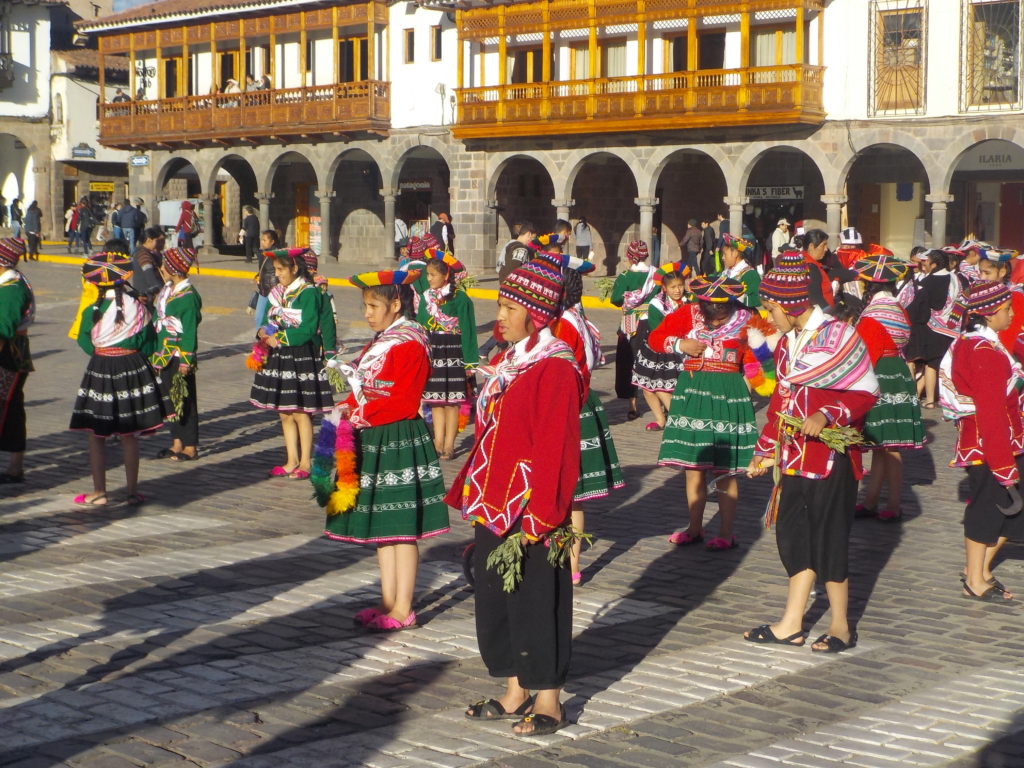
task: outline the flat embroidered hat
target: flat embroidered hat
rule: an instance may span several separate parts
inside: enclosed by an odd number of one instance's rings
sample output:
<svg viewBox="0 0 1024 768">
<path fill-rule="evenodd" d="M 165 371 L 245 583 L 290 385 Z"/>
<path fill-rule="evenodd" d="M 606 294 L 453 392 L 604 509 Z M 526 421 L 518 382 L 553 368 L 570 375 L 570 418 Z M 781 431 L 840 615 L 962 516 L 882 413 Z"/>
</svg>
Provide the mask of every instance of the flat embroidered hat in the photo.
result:
<svg viewBox="0 0 1024 768">
<path fill-rule="evenodd" d="M 83 263 L 83 278 L 88 282 L 101 288 L 108 288 L 124 283 L 132 274 L 131 261 L 127 254 L 116 252 L 101 252 L 94 255 Z"/>
<path fill-rule="evenodd" d="M 408 285 L 416 281 L 422 275 L 419 269 L 409 271 L 399 270 L 365 272 L 350 277 L 349 281 L 357 287 L 364 289 L 381 286 L 392 285 Z"/>
<path fill-rule="evenodd" d="M 741 281 L 722 275 L 712 280 L 702 276 L 698 276 L 691 281 L 689 287 L 691 292 L 698 300 L 716 303 L 725 303 L 729 301 L 737 301 L 745 294 L 746 286 Z"/>
<path fill-rule="evenodd" d="M 902 280 L 909 270 L 909 264 L 898 259 L 891 252 L 887 253 L 870 254 L 859 260 L 851 268 L 858 274 L 858 278 L 867 282 L 888 283 Z"/>
<path fill-rule="evenodd" d="M 690 276 L 690 269 L 689 265 L 681 261 L 677 261 L 661 265 L 655 272 L 652 279 L 655 284 L 660 286 L 663 285 L 665 278 L 673 274 L 677 274 L 685 280 Z"/>
<path fill-rule="evenodd" d="M 742 253 L 753 249 L 753 243 L 747 239 L 728 233 L 724 233 L 721 237 L 723 247 L 734 248 Z"/>
</svg>

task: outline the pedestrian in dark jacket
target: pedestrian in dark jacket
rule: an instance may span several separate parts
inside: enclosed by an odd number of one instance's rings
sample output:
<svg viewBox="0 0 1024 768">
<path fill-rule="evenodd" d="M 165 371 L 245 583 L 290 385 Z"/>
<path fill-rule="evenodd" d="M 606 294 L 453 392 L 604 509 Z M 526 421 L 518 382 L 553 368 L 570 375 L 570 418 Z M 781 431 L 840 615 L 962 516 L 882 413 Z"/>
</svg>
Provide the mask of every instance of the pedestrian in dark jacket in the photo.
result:
<svg viewBox="0 0 1024 768">
<path fill-rule="evenodd" d="M 681 248 L 686 262 L 689 266 L 691 270 L 691 274 L 697 274 L 699 270 L 699 255 L 702 248 L 702 231 L 697 226 L 697 221 L 693 219 L 688 220 L 687 229 L 681 242 Z"/>
<path fill-rule="evenodd" d="M 245 259 L 246 263 L 253 263 L 256 254 L 259 250 L 260 224 L 256 211 L 252 206 L 243 206 L 243 212 L 245 215 L 242 221 L 241 227 L 243 232 L 243 242 L 245 249 Z"/>
<path fill-rule="evenodd" d="M 27 241 L 27 259 L 32 260 L 39 260 L 39 246 L 41 239 L 41 213 L 37 201 L 32 201 L 23 216 L 23 226 Z"/>
<path fill-rule="evenodd" d="M 139 209 L 131 204 L 128 200 L 125 200 L 121 207 L 119 219 L 123 237 L 129 245 L 130 252 L 134 253 L 140 232 L 143 228 L 145 221 Z"/>
<path fill-rule="evenodd" d="M 438 214 L 438 219 L 430 226 L 430 232 L 441 245 L 444 251 L 454 254 L 455 250 L 454 245 L 455 235 L 450 215 L 446 212 L 442 212 Z"/>
<path fill-rule="evenodd" d="M 87 202 L 84 201 L 79 204 L 77 227 L 78 225 L 78 236 L 84 256 L 91 254 L 91 236 L 96 220 L 91 208 Z"/>
<path fill-rule="evenodd" d="M 162 252 L 165 245 L 164 231 L 158 227 L 150 227 L 143 231 L 142 242 L 133 254 L 131 263 L 132 269 L 131 284 L 144 300 L 151 306 L 156 295 L 164 285 L 164 280 L 160 273 L 160 268 L 162 264 Z"/>
</svg>

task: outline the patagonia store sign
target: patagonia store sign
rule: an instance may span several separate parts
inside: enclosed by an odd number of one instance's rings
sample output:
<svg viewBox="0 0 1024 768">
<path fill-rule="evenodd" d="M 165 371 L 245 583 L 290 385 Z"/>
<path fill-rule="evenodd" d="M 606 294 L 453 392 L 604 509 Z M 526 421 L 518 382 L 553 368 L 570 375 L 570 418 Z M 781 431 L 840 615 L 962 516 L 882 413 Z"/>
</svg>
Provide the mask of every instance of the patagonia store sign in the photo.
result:
<svg viewBox="0 0 1024 768">
<path fill-rule="evenodd" d="M 957 171 L 1002 171 L 1007 170 L 1024 171 L 1024 148 L 1004 141 L 985 141 L 969 150 L 962 158 L 957 167 Z"/>
</svg>

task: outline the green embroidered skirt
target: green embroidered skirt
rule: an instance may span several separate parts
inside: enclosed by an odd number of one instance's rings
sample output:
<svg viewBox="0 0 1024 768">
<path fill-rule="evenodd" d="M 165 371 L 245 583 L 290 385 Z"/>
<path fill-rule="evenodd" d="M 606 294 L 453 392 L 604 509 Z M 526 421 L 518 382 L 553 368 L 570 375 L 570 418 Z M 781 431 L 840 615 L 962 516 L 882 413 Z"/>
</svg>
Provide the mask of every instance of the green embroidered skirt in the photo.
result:
<svg viewBox="0 0 1024 768">
<path fill-rule="evenodd" d="M 348 512 L 327 517 L 325 534 L 332 539 L 370 544 L 382 544 L 411 542 L 449 531 L 448 509 L 444 501 L 444 481 L 436 452 L 423 420 L 416 418 L 358 430 L 360 489 L 356 506 Z"/>
<path fill-rule="evenodd" d="M 710 469 L 724 472 L 744 468 L 749 465 L 758 436 L 754 413 L 748 389 L 742 373 L 694 371 L 682 370 L 677 380 L 662 440 L 658 463 L 664 466 L 675 466 L 691 469 Z"/>
<path fill-rule="evenodd" d="M 624 486 L 624 480 L 605 412 L 598 396 L 592 390 L 580 411 L 580 442 L 581 446 L 580 477 L 573 497 L 574 501 L 602 498 L 609 495 L 610 491 Z"/>
<path fill-rule="evenodd" d="M 865 439 L 881 447 L 890 448 L 919 448 L 923 446 L 925 438 L 920 412 L 920 405 L 915 386 L 906 363 L 901 357 L 881 357 L 875 366 L 875 372 L 880 386 L 880 397 L 867 415 L 863 432 Z"/>
</svg>

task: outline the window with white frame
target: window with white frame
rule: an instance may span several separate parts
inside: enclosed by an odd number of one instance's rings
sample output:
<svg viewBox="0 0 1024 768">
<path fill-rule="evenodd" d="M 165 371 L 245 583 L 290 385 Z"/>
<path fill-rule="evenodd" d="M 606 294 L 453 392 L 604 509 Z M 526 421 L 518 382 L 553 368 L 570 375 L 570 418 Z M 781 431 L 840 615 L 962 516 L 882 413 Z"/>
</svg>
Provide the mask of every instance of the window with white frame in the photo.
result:
<svg viewBox="0 0 1024 768">
<path fill-rule="evenodd" d="M 872 75 L 869 93 L 871 114 L 921 114 L 925 107 L 926 0 L 873 0 L 871 7 L 872 43 L 870 67 Z"/>
<path fill-rule="evenodd" d="M 1021 0 L 963 0 L 963 62 L 961 102 L 964 111 L 983 110 L 1015 109 L 1020 107 L 1021 27 Z"/>
</svg>

